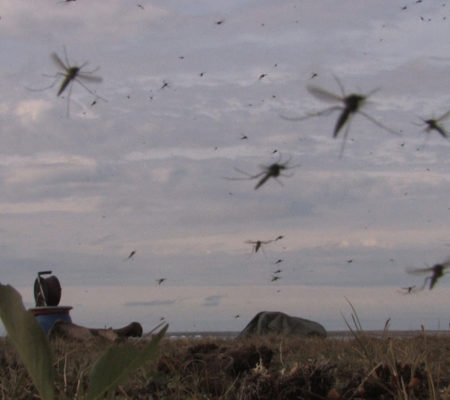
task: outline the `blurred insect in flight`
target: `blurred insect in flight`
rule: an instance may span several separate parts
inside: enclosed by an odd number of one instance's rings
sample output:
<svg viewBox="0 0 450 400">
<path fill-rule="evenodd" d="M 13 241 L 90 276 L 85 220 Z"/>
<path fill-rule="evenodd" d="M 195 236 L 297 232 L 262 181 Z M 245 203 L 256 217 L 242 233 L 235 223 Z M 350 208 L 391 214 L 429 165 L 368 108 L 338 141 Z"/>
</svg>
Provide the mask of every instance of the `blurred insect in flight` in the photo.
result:
<svg viewBox="0 0 450 400">
<path fill-rule="evenodd" d="M 269 240 L 265 241 L 259 240 L 254 241 L 250 240 L 248 240 L 244 243 L 252 244 L 253 246 L 253 252 L 256 253 L 262 248 L 262 245 L 268 244 L 273 242 L 275 240 Z"/>
<path fill-rule="evenodd" d="M 282 184 L 277 178 L 281 176 L 289 177 L 290 175 L 282 174 L 282 170 L 283 171 L 297 167 L 295 166 L 289 166 L 290 159 L 283 163 L 280 160 L 267 166 L 261 166 L 262 170 L 260 173 L 254 175 L 248 174 L 248 173 L 237 168 L 235 168 L 236 171 L 246 175 L 246 177 L 238 178 L 224 178 L 231 180 L 251 180 L 260 178 L 254 188 L 256 190 L 266 183 L 269 178 L 274 178 L 281 186 Z"/>
<path fill-rule="evenodd" d="M 443 277 L 446 272 L 446 270 L 450 268 L 450 259 L 441 264 L 436 264 L 432 267 L 417 269 L 408 269 L 407 272 L 411 274 L 421 275 L 431 273 L 431 275 L 425 278 L 421 291 L 423 289 L 429 280 L 429 290 L 433 289 L 436 284 L 441 277 Z"/>
<path fill-rule="evenodd" d="M 441 123 L 442 122 L 449 117 L 450 117 L 450 110 L 438 118 L 434 119 L 429 119 L 427 120 L 423 119 L 423 123 L 427 124 L 426 125 L 425 130 L 428 134 L 429 133 L 434 130 L 438 132 L 441 136 L 447 139 L 449 138 L 448 132 L 444 128 Z"/>
<path fill-rule="evenodd" d="M 309 85 L 307 87 L 308 92 L 317 98 L 326 102 L 339 102 L 343 104 L 339 105 L 335 105 L 320 111 L 308 114 L 303 117 L 288 117 L 281 115 L 282 119 L 297 121 L 303 120 L 312 117 L 327 115 L 337 110 L 341 110 L 341 113 L 335 124 L 333 134 L 333 138 L 336 138 L 343 127 L 347 123 L 340 152 L 340 157 L 342 157 L 346 142 L 350 126 L 351 118 L 354 114 L 358 113 L 379 127 L 393 134 L 399 135 L 399 133 L 387 127 L 376 120 L 365 112 L 361 110 L 362 106 L 366 103 L 369 97 L 380 89 L 375 89 L 365 95 L 352 93 L 346 96 L 344 88 L 340 81 L 337 77 L 334 77 L 341 91 L 341 96 L 327 91 L 317 86 Z"/>
<path fill-rule="evenodd" d="M 260 240 L 252 241 L 253 240 L 248 240 L 244 243 L 252 244 L 253 246 L 253 252 L 255 253 L 259 252 L 258 251 L 262 246 L 263 245 L 278 241 L 279 240 L 280 240 L 285 236 L 281 236 L 281 235 L 273 239 L 264 241 Z"/>
<path fill-rule="evenodd" d="M 97 99 L 107 101 L 87 87 L 83 82 L 83 81 L 95 83 L 103 82 L 101 77 L 90 75 L 99 69 L 98 67 L 90 71 L 83 71 L 83 69 L 89 62 L 85 62 L 80 66 L 71 66 L 64 46 L 64 52 L 65 62 L 61 60 L 61 59 L 55 52 L 51 53 L 51 58 L 54 63 L 60 70 L 55 75 L 51 76 L 45 75 L 46 76 L 56 78 L 52 84 L 42 89 L 29 89 L 33 91 L 37 91 L 46 90 L 53 87 L 62 76 L 62 81 L 57 92 L 58 98 L 67 88 L 67 117 L 69 117 L 70 109 L 70 98 L 74 80 Z"/>
<path fill-rule="evenodd" d="M 400 288 L 402 289 L 401 293 L 404 294 L 411 294 L 415 292 L 416 290 L 416 285 L 411 286 L 405 287 Z"/>
</svg>

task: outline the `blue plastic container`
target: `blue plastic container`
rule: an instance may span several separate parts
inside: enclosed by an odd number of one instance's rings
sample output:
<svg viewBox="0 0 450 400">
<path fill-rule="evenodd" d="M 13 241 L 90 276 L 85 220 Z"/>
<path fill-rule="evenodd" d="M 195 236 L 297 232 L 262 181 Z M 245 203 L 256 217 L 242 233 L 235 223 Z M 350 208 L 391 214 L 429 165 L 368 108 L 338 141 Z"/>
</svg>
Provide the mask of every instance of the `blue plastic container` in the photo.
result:
<svg viewBox="0 0 450 400">
<path fill-rule="evenodd" d="M 41 307 L 30 308 L 29 311 L 31 311 L 42 328 L 47 335 L 53 326 L 56 321 L 60 320 L 71 323 L 70 310 L 74 307 L 68 306 L 45 306 Z"/>
</svg>

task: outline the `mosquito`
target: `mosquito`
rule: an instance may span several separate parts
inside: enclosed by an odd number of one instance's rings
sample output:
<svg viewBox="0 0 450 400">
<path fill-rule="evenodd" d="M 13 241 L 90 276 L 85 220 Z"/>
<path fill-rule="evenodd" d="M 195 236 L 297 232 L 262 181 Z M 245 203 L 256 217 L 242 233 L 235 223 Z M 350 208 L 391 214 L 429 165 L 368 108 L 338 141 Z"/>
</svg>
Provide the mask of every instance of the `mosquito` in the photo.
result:
<svg viewBox="0 0 450 400">
<path fill-rule="evenodd" d="M 429 133 L 434 130 L 438 132 L 441 136 L 446 139 L 450 138 L 448 133 L 445 129 L 440 123 L 442 122 L 449 117 L 450 117 L 450 110 L 438 118 L 434 119 L 429 119 L 427 120 L 423 119 L 423 121 L 426 125 L 425 130 L 428 134 Z"/>
<path fill-rule="evenodd" d="M 130 259 L 136 254 L 136 250 L 132 250 L 129 255 L 125 260 L 129 260 Z"/>
<path fill-rule="evenodd" d="M 414 286 L 403 287 L 401 288 L 402 290 L 401 294 L 411 294 L 417 291 L 416 289 L 416 285 L 412 285 Z"/>
<path fill-rule="evenodd" d="M 277 269 L 277 270 L 273 272 L 274 275 L 279 274 L 283 271 L 281 269 Z"/>
<path fill-rule="evenodd" d="M 443 277 L 446 272 L 446 270 L 450 268 L 450 258 L 441 264 L 436 264 L 432 267 L 417 269 L 408 269 L 407 272 L 413 274 L 419 275 L 431 273 L 431 275 L 425 278 L 423 285 L 421 289 L 424 289 L 429 280 L 429 290 L 433 289 L 437 283 L 440 278 Z"/>
<path fill-rule="evenodd" d="M 354 93 L 346 95 L 343 85 L 337 77 L 334 77 L 340 89 L 341 95 L 338 95 L 327 91 L 319 87 L 311 85 L 307 85 L 308 92 L 317 98 L 326 102 L 339 102 L 343 104 L 339 105 L 335 105 L 320 111 L 308 114 L 305 117 L 293 118 L 281 116 L 283 119 L 292 120 L 303 120 L 312 117 L 327 115 L 337 110 L 341 110 L 341 113 L 335 124 L 333 134 L 333 138 L 336 138 L 343 127 L 347 123 L 344 133 L 343 140 L 340 151 L 340 157 L 342 157 L 350 127 L 351 118 L 354 114 L 358 113 L 379 127 L 392 134 L 399 135 L 399 133 L 385 126 L 362 110 L 361 109 L 369 97 L 379 90 L 379 88 L 375 89 L 364 95 Z"/>
<path fill-rule="evenodd" d="M 280 235 L 274 239 L 264 241 L 260 240 L 252 241 L 253 240 L 248 240 L 244 243 L 252 244 L 253 246 L 253 252 L 256 253 L 257 253 L 260 248 L 264 245 L 280 240 L 284 237 Z"/>
<path fill-rule="evenodd" d="M 268 240 L 264 241 L 260 240 L 252 241 L 253 240 L 248 240 L 244 243 L 252 244 L 253 246 L 253 252 L 256 253 L 262 248 L 262 246 L 273 242 L 275 240 Z"/>
<path fill-rule="evenodd" d="M 98 76 L 90 75 L 99 69 L 98 67 L 90 71 L 83 71 L 83 69 L 89 62 L 85 62 L 79 66 L 72 66 L 69 61 L 65 47 L 64 48 L 64 54 L 65 62 L 54 52 L 52 52 L 50 57 L 54 63 L 60 70 L 54 76 L 48 76 L 56 78 L 52 84 L 42 89 L 29 89 L 38 91 L 52 88 L 62 76 L 62 81 L 57 92 L 58 97 L 62 95 L 67 88 L 67 117 L 69 117 L 70 109 L 70 99 L 73 83 L 75 81 L 91 94 L 95 96 L 95 99 L 99 99 L 107 101 L 87 87 L 83 82 L 84 81 L 95 83 L 99 83 L 102 82 L 102 78 Z"/>
<path fill-rule="evenodd" d="M 260 173 L 254 175 L 248 174 L 248 173 L 237 168 L 234 169 L 239 173 L 246 175 L 246 177 L 238 178 L 225 178 L 231 180 L 238 180 L 247 179 L 251 180 L 255 179 L 259 179 L 257 183 L 254 188 L 256 190 L 266 183 L 268 179 L 273 178 L 281 185 L 283 184 L 279 181 L 278 177 L 282 176 L 289 177 L 293 175 L 282 174 L 283 171 L 297 167 L 298 166 L 290 166 L 290 159 L 283 163 L 282 164 L 281 159 L 277 162 L 271 164 L 267 166 L 261 166 L 262 170 Z"/>
</svg>

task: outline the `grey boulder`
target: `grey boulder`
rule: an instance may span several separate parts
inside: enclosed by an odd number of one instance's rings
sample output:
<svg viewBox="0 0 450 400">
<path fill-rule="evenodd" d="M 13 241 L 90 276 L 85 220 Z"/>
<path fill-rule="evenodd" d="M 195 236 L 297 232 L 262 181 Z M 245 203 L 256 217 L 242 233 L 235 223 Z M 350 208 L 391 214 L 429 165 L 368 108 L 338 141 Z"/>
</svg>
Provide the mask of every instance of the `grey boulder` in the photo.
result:
<svg viewBox="0 0 450 400">
<path fill-rule="evenodd" d="M 321 337 L 325 338 L 327 335 L 325 328 L 320 324 L 316 322 L 298 317 L 290 316 L 281 312 L 272 312 L 264 311 L 258 313 L 247 325 L 238 336 L 238 338 L 247 338 L 256 335 L 276 334 L 279 335 L 295 335 L 303 337 Z"/>
</svg>

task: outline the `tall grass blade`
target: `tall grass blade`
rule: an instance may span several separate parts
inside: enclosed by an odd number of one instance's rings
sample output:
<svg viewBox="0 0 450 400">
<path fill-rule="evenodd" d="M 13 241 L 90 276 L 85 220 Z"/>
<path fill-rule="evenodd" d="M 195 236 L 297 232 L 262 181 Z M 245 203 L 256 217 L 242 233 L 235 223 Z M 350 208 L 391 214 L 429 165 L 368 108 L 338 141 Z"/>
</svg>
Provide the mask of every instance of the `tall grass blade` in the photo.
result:
<svg viewBox="0 0 450 400">
<path fill-rule="evenodd" d="M 371 359 L 367 346 L 367 338 L 363 329 L 355 308 L 350 301 L 346 297 L 346 300 L 350 306 L 352 311 L 351 317 L 354 325 L 355 329 L 352 328 L 350 324 L 341 312 L 342 319 L 343 318 L 346 325 L 352 335 L 361 348 L 363 352 L 367 359 Z"/>
<path fill-rule="evenodd" d="M 4 285 L 0 284 L 0 316 L 9 337 L 33 381 L 43 400 L 50 400 L 54 398 L 54 372 L 52 364 L 52 358 L 49 343 L 45 334 L 33 315 L 24 309 L 21 296 L 14 288 L 9 285 Z"/>
<path fill-rule="evenodd" d="M 436 391 L 431 370 L 431 365 L 429 360 L 428 343 L 428 338 L 425 327 L 424 325 L 421 325 L 421 329 L 423 336 L 424 340 L 425 352 L 425 360 L 426 372 L 428 384 L 429 395 L 429 399 L 433 400 L 438 399 Z"/>
<path fill-rule="evenodd" d="M 141 349 L 137 348 L 135 344 L 126 344 L 112 347 L 104 353 L 94 365 L 90 373 L 90 385 L 87 397 L 87 400 L 92 400 L 100 398 L 117 387 L 117 386 L 125 381 L 130 374 L 138 369 L 147 361 L 154 357 L 158 344 L 167 331 L 168 325 L 166 325 L 159 333 L 152 338 L 152 340 Z"/>
</svg>

